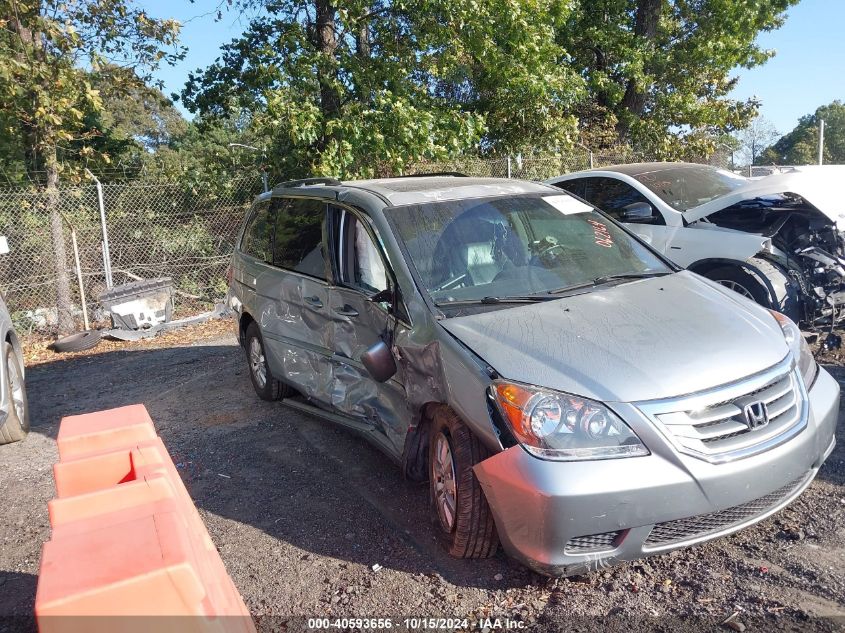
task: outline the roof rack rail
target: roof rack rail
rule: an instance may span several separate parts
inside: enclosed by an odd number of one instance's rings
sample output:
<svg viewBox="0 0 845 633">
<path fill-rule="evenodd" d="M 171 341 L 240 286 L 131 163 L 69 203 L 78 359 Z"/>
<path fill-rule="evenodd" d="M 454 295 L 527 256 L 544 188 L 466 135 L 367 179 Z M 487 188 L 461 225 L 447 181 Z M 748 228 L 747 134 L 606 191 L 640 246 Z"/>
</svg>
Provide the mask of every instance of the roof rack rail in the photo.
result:
<svg viewBox="0 0 845 633">
<path fill-rule="evenodd" d="M 441 176 L 468 177 L 470 177 L 466 174 L 461 172 L 451 171 L 441 171 L 437 172 L 416 173 L 397 176 L 393 176 L 392 178 L 405 178 L 418 177 Z"/>
<path fill-rule="evenodd" d="M 339 180 L 328 177 L 312 177 L 314 178 L 309 178 L 287 181 L 282 182 L 275 185 L 274 189 L 279 188 L 293 188 L 302 186 L 323 184 L 328 185 L 338 185 L 342 183 Z"/>
</svg>

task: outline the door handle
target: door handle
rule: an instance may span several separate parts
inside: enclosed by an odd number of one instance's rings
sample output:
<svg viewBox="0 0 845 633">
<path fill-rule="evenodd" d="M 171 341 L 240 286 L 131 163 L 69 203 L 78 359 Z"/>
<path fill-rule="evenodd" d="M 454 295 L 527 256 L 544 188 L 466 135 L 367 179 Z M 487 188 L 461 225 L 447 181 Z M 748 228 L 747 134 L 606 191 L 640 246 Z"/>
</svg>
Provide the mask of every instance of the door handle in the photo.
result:
<svg viewBox="0 0 845 633">
<path fill-rule="evenodd" d="M 323 307 L 323 303 L 317 295 L 313 296 L 305 297 L 304 299 L 307 303 L 313 307 L 318 308 Z"/>
<path fill-rule="evenodd" d="M 352 317 L 357 317 L 360 313 L 355 309 L 347 304 L 342 307 L 335 307 L 334 309 L 335 313 L 341 316 Z"/>
</svg>

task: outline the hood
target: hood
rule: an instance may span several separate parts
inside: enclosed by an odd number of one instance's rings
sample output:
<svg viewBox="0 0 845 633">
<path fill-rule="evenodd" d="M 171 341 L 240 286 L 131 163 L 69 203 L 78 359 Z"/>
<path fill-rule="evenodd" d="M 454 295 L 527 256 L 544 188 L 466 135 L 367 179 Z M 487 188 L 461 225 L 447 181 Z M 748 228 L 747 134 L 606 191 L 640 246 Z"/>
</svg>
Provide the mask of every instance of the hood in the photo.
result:
<svg viewBox="0 0 845 633">
<path fill-rule="evenodd" d="M 441 320 L 440 324 L 487 362 L 504 378 L 605 401 L 630 402 L 676 396 L 691 393 L 744 378 L 776 364 L 789 353 L 780 327 L 766 310 L 731 291 L 685 270 L 670 276 L 639 280 L 557 300 Z"/>
<path fill-rule="evenodd" d="M 839 172 L 821 169 L 775 174 L 754 180 L 727 195 L 722 196 L 702 205 L 686 210 L 683 214 L 684 219 L 691 223 L 737 203 L 763 196 L 787 193 L 799 195 L 810 205 L 834 222 L 839 230 L 845 230 L 845 200 L 842 194 L 841 177 L 838 181 L 834 176 Z"/>
</svg>

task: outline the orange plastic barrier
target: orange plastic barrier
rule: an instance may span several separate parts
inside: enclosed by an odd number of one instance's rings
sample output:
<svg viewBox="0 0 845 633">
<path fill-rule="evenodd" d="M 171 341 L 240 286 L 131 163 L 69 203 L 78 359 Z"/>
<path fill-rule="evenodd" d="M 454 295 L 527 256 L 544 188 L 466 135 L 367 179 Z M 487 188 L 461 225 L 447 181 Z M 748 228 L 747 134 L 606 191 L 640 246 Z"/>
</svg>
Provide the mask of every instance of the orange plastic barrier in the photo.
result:
<svg viewBox="0 0 845 633">
<path fill-rule="evenodd" d="M 62 419 L 57 441 L 61 460 L 54 467 L 57 496 L 48 505 L 53 537 L 43 547 L 35 606 L 40 633 L 69 633 L 98 631 L 121 632 L 146 630 L 209 633 L 255 633 L 254 625 L 162 441 L 156 435 L 152 421 L 142 404 Z"/>
</svg>

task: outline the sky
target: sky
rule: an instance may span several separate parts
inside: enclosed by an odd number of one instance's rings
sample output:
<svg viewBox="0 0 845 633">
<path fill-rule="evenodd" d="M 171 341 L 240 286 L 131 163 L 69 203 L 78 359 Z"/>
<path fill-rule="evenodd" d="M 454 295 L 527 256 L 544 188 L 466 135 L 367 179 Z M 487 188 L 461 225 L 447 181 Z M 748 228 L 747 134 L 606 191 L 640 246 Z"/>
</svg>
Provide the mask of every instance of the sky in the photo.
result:
<svg viewBox="0 0 845 633">
<path fill-rule="evenodd" d="M 740 81 L 730 96 L 740 99 L 756 96 L 762 101 L 761 114 L 773 124 L 780 134 L 785 134 L 792 130 L 800 117 L 814 112 L 819 106 L 828 104 L 837 99 L 845 101 L 845 30 L 845 0 L 801 0 L 798 5 L 788 10 L 786 22 L 780 30 L 760 34 L 757 41 L 763 48 L 776 50 L 777 54 L 764 65 L 749 70 L 741 69 L 734 73 Z"/>
<path fill-rule="evenodd" d="M 781 135 L 793 130 L 801 116 L 813 113 L 817 107 L 828 104 L 836 99 L 845 100 L 845 0 L 801 0 L 798 5 L 788 10 L 786 24 L 777 31 L 761 34 L 758 39 L 761 46 L 778 52 L 775 57 L 762 66 L 751 69 L 738 69 L 732 74 L 739 77 L 739 83 L 731 94 L 732 98 L 743 99 L 755 96 L 762 102 L 761 114 L 772 123 Z M 160 68 L 156 76 L 164 82 L 164 94 L 179 93 L 191 71 L 209 66 L 218 57 L 220 46 L 237 37 L 248 26 L 249 18 L 232 11 L 223 11 L 223 20 L 215 20 L 218 0 L 198 0 L 194 3 L 184 0 L 138 0 L 152 16 L 177 18 L 183 24 L 181 40 L 188 49 L 187 58 L 176 66 Z M 192 116 L 179 106 L 185 116 Z"/>
</svg>

